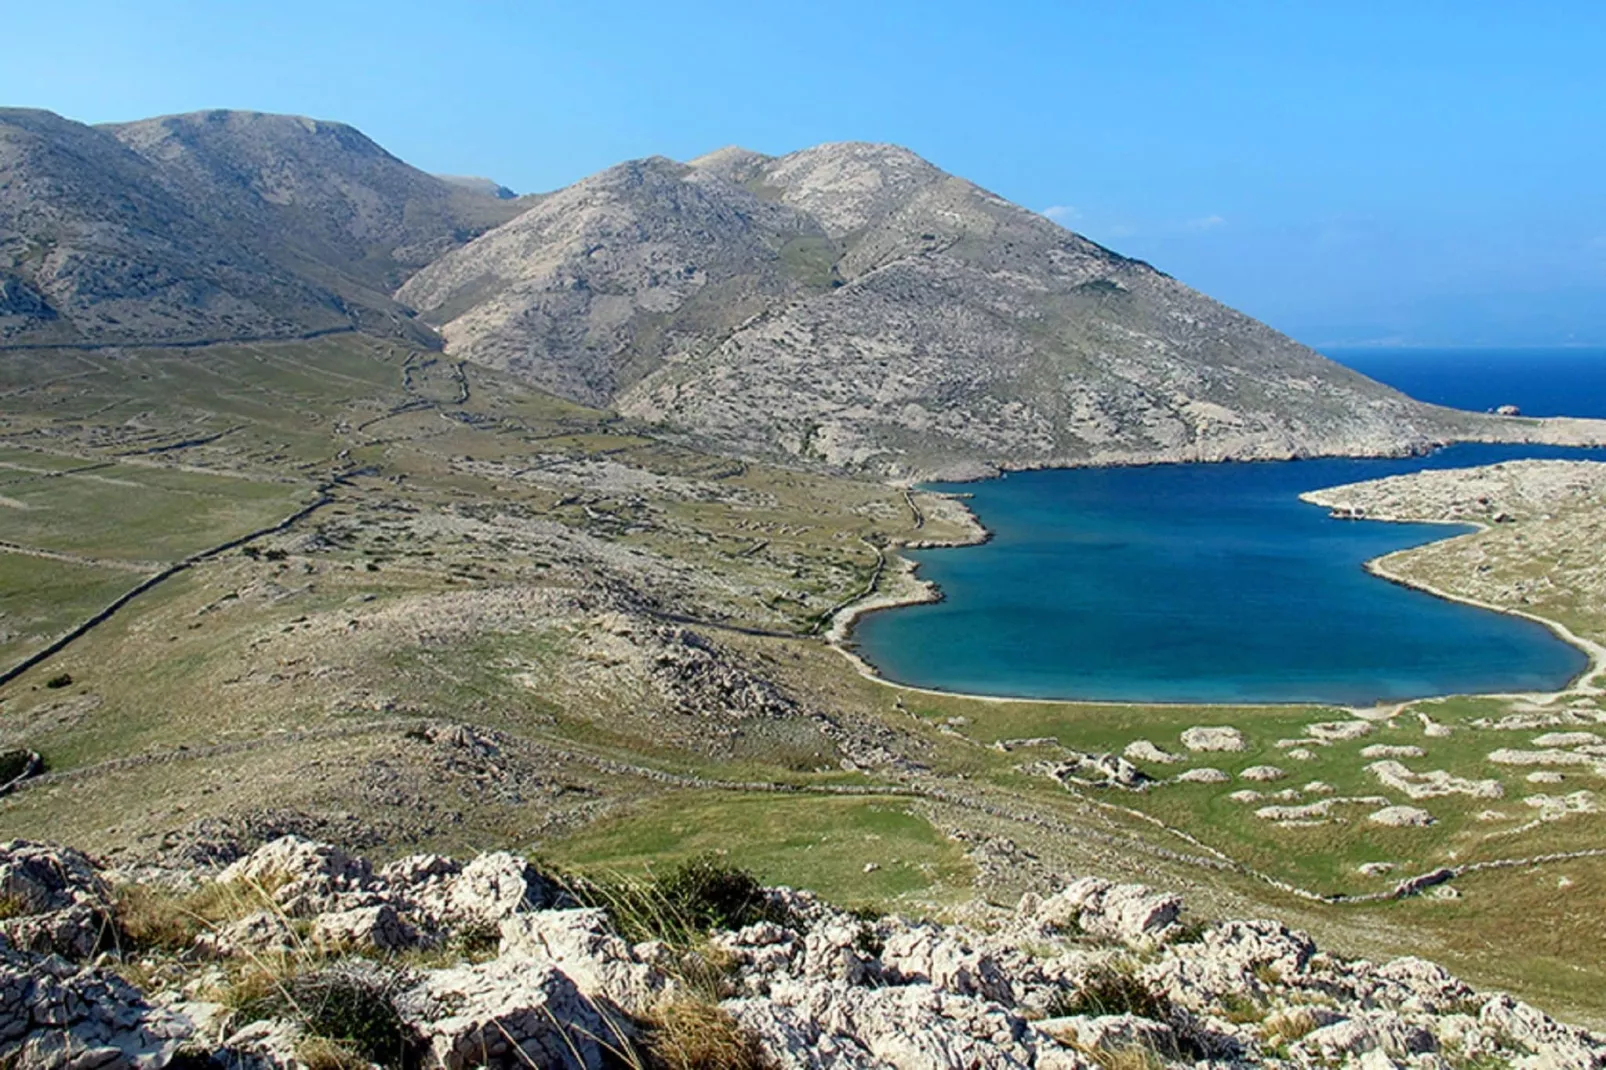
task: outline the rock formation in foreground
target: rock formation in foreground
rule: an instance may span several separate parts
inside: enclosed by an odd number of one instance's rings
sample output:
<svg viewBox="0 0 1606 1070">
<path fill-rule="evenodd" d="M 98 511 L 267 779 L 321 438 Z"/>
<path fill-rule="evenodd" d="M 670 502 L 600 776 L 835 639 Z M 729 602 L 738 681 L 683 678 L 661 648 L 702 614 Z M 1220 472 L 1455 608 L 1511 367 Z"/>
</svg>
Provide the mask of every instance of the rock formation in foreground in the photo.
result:
<svg viewBox="0 0 1606 1070">
<path fill-rule="evenodd" d="M 248 1068 L 383 1065 L 538 1067 L 673 1066 L 994 1070 L 1115 1066 L 1453 1067 L 1606 1067 L 1606 1038 L 1561 1024 L 1509 996 L 1476 991 L 1436 965 L 1411 957 L 1378 964 L 1323 953 L 1308 936 L 1271 921 L 1188 922 L 1178 896 L 1092 878 L 1070 880 L 1047 896 L 1027 895 L 1014 910 L 976 906 L 962 925 L 842 912 L 803 892 L 761 888 L 712 863 L 694 863 L 659 884 L 659 895 L 546 875 L 511 853 L 485 854 L 466 864 L 426 854 L 377 868 L 332 846 L 289 836 L 266 844 L 217 873 L 99 870 L 77 851 L 18 841 L 0 847 L 0 1062 L 15 1068 L 165 1067 L 178 1061 Z"/>
</svg>

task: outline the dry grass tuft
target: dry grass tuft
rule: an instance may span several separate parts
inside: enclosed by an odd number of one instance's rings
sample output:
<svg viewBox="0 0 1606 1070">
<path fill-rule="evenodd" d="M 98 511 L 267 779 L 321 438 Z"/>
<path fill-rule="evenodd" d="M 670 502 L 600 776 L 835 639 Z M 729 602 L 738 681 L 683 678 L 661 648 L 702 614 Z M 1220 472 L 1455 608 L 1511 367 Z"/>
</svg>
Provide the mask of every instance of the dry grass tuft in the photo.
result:
<svg viewBox="0 0 1606 1070">
<path fill-rule="evenodd" d="M 742 1029 L 729 1014 L 712 1002 L 683 998 L 667 1002 L 655 1011 L 647 1023 L 646 1048 L 647 1065 L 655 1070 L 774 1070 L 774 1064 L 764 1052 L 756 1038 Z"/>
</svg>

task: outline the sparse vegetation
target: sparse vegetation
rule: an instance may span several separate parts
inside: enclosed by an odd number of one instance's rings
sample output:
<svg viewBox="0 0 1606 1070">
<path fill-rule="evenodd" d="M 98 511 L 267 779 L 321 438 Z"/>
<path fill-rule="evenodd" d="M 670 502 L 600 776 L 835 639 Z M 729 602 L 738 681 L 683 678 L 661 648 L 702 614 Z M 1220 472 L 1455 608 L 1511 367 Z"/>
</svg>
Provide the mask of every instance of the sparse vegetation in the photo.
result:
<svg viewBox="0 0 1606 1070">
<path fill-rule="evenodd" d="M 774 1065 L 753 1037 L 741 1029 L 730 1015 L 713 1003 L 694 999 L 676 999 L 666 1003 L 653 1014 L 647 1024 L 646 1048 L 650 1070 L 772 1070 Z"/>
<path fill-rule="evenodd" d="M 316 1047 L 311 1051 L 332 1066 L 347 1066 L 349 1058 L 396 1068 L 405 1066 L 412 1052 L 412 1035 L 398 1014 L 393 1000 L 406 983 L 406 975 L 390 967 L 357 958 L 324 963 L 292 955 L 278 960 L 262 959 L 234 979 L 224 996 L 238 1024 L 271 1018 L 291 1020 L 303 1025 Z"/>
<path fill-rule="evenodd" d="M 574 875 L 565 879 L 565 887 L 580 903 L 605 909 L 620 932 L 633 941 L 656 939 L 682 948 L 697 945 L 711 928 L 740 928 L 759 921 L 787 922 L 787 912 L 772 902 L 755 876 L 712 855 L 701 855 L 678 864 L 664 874 L 640 878 L 616 876 L 599 878 Z"/>
<path fill-rule="evenodd" d="M 1141 978 L 1129 966 L 1101 965 L 1094 969 L 1073 988 L 1062 990 L 1046 1009 L 1047 1017 L 1091 1016 L 1129 1014 L 1161 1021 L 1169 1017 L 1171 1009 L 1169 1000 Z"/>
</svg>

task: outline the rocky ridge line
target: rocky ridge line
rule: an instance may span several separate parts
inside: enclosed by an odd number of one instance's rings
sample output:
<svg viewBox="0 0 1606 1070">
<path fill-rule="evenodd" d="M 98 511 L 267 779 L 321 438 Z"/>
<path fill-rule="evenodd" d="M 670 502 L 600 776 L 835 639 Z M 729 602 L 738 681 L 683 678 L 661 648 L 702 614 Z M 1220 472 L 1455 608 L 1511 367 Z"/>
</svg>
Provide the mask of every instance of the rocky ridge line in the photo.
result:
<svg viewBox="0 0 1606 1070">
<path fill-rule="evenodd" d="M 599 1070 L 650 1035 L 668 1007 L 695 1000 L 755 1050 L 748 1064 L 787 1068 L 1082 1070 L 1137 1058 L 1146 1066 L 1414 1068 L 1432 1070 L 1478 1065 L 1580 1069 L 1606 1066 L 1606 1038 L 1559 1023 L 1507 995 L 1477 991 L 1437 966 L 1410 956 L 1379 964 L 1324 953 L 1307 935 L 1270 921 L 1188 922 L 1179 896 L 1091 877 L 1066 880 L 1047 895 L 1027 894 L 1013 910 L 977 905 L 957 924 L 848 913 L 789 888 L 763 890 L 744 925 L 710 930 L 693 948 L 660 939 L 627 941 L 611 911 L 578 903 L 566 883 L 503 851 L 462 863 L 436 855 L 412 856 L 379 868 L 329 845 L 287 835 L 217 871 L 102 871 L 77 851 L 18 841 L 0 847 L 0 891 L 8 908 L 0 927 L 0 1057 L 17 1068 L 137 1067 L 152 1070 L 197 1058 L 228 1067 L 308 1067 L 309 1017 L 303 1012 L 249 1015 L 212 995 L 242 963 L 299 961 L 284 990 L 361 993 L 383 1008 L 398 1041 L 427 1067 L 536 1066 Z M 166 963 L 118 942 L 131 884 L 259 894 L 260 907 L 209 927 Z M 467 936 L 496 951 L 443 958 Z M 142 991 L 122 977 L 130 968 L 149 980 Z"/>
</svg>

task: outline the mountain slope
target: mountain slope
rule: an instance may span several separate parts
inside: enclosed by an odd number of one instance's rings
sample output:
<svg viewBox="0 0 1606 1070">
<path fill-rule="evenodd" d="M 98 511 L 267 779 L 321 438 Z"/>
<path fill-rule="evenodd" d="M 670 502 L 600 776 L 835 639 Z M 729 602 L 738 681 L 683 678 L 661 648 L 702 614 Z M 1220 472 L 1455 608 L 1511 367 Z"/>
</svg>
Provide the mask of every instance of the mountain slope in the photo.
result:
<svg viewBox="0 0 1606 1070">
<path fill-rule="evenodd" d="M 101 128 L 154 163 L 174 196 L 213 214 L 220 225 L 242 225 L 281 256 L 291 251 L 323 264 L 388 296 L 408 275 L 446 252 L 514 216 L 520 209 L 490 191 L 479 191 L 424 173 L 400 161 L 352 126 L 294 116 L 235 111 L 207 111 L 112 125 Z"/>
<path fill-rule="evenodd" d="M 1440 414 L 1340 366 L 1143 264 L 1117 255 L 892 145 L 828 144 L 779 158 L 727 148 L 682 167 L 663 160 L 623 165 L 562 191 L 519 220 L 446 256 L 411 279 L 397 296 L 439 327 L 454 353 L 522 375 L 558 393 L 675 428 L 721 449 L 906 475 L 974 468 L 977 462 L 1024 465 L 1104 460 L 1388 452 L 1424 446 L 1445 432 Z"/>
<path fill-rule="evenodd" d="M 43 111 L 0 109 L 0 344 L 171 342 L 290 336 L 357 325 L 413 332 L 389 294 L 411 271 L 521 211 L 522 205 L 447 183 L 401 163 L 351 127 L 299 118 L 238 112 L 208 112 L 93 128 Z"/>
<path fill-rule="evenodd" d="M 106 133 L 41 111 L 0 109 L 0 341 L 48 343 L 186 339 L 209 336 L 281 336 L 344 325 L 348 322 L 332 291 L 278 271 L 263 255 L 235 238 L 217 232 L 165 187 L 155 166 Z"/>
</svg>

